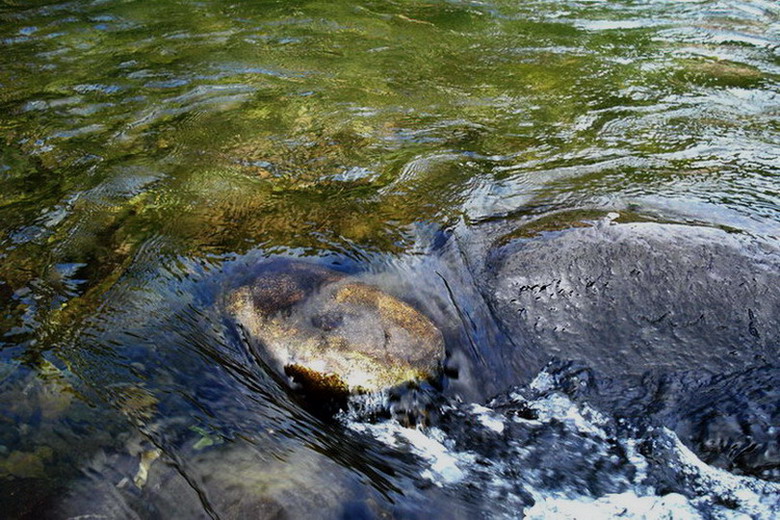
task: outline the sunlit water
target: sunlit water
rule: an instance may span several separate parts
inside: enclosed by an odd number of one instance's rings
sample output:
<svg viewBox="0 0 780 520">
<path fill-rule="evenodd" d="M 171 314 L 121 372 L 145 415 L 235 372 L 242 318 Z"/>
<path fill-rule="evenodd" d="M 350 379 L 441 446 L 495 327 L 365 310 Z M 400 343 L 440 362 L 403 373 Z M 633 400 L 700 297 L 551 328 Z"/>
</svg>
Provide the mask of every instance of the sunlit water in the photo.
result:
<svg viewBox="0 0 780 520">
<path fill-rule="evenodd" d="M 432 1 L 358 2 L 109 0 L 61 2 L 2 0 L 0 6 L 0 509 L 2 517 L 215 518 L 427 518 L 522 517 L 775 518 L 780 515 L 780 367 L 777 360 L 780 293 L 769 284 L 744 311 L 745 339 L 715 346 L 736 352 L 732 361 L 657 371 L 638 381 L 612 368 L 646 360 L 629 352 L 570 361 L 560 353 L 579 336 L 551 348 L 558 359 L 545 368 L 547 349 L 524 362 L 523 340 L 494 320 L 493 290 L 510 281 L 490 278 L 495 245 L 572 228 L 648 223 L 686 226 L 623 228 L 726 247 L 726 265 L 746 265 L 744 273 L 777 279 L 780 224 L 780 7 L 773 1 Z M 330 421 L 315 416 L 279 379 L 258 366 L 220 306 L 221 297 L 270 256 L 303 257 L 371 282 L 417 306 L 444 330 L 453 376 L 421 391 L 436 415 L 428 428 L 408 428 L 371 410 L 385 407 L 379 395 Z M 605 323 L 597 302 L 569 315 L 588 323 Z"/>
</svg>

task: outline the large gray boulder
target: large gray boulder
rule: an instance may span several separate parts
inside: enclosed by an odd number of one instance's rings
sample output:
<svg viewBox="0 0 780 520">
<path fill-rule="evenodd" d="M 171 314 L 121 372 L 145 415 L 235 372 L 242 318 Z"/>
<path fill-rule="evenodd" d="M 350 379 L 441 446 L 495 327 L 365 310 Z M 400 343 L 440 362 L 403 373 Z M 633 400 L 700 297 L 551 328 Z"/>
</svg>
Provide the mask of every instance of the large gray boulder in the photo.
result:
<svg viewBox="0 0 780 520">
<path fill-rule="evenodd" d="M 638 375 L 650 370 L 666 371 L 695 369 L 723 373 L 776 361 L 780 339 L 780 251 L 776 243 L 712 228 L 650 223 L 615 224 L 604 221 L 595 225 L 545 233 L 532 237 L 499 239 L 488 253 L 480 287 L 501 328 L 515 343 L 514 357 L 523 361 L 526 376 L 532 376 L 553 357 L 586 361 L 591 366 L 611 376 Z"/>
</svg>

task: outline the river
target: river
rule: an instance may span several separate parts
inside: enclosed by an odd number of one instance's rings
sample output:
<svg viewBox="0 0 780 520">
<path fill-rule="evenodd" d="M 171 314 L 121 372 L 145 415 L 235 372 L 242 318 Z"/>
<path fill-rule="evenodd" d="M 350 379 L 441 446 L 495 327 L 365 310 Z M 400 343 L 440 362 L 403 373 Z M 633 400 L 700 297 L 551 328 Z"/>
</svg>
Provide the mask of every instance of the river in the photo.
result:
<svg viewBox="0 0 780 520">
<path fill-rule="evenodd" d="M 505 0 L 283 1 L 0 0 L 0 516 L 11 518 L 778 518 L 780 509 L 780 6 L 771 0 Z M 393 395 L 360 396 L 335 417 L 320 414 L 255 359 L 220 302 L 270 260 L 282 258 L 325 266 L 397 296 L 428 316 L 443 333 L 448 355 L 439 380 Z M 405 426 L 386 410 L 426 412 L 425 425 Z"/>
</svg>

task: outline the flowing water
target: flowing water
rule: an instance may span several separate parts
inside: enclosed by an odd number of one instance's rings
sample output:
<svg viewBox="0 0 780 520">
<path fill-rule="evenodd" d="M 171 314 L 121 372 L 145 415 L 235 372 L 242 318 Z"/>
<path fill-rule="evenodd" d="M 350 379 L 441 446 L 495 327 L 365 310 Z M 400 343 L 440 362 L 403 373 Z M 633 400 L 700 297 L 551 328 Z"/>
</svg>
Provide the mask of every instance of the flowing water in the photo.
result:
<svg viewBox="0 0 780 520">
<path fill-rule="evenodd" d="M 0 516 L 12 518 L 505 518 L 775 518 L 780 515 L 780 187 L 780 6 L 771 0 L 603 1 L 504 0 L 286 1 L 0 0 Z M 367 396 L 336 418 L 322 418 L 254 359 L 219 303 L 225 292 L 248 278 L 265 259 L 282 256 L 317 263 L 371 282 L 417 306 L 444 331 L 449 365 L 440 381 L 400 397 Z M 382 413 L 386 401 L 429 408 L 429 425 L 410 429 Z M 611 294 L 566 292 L 568 285 L 591 277 L 586 287 L 613 287 Z M 700 302 L 720 320 L 717 327 L 692 308 Z M 556 292 L 534 278 L 552 269 Z"/>
</svg>

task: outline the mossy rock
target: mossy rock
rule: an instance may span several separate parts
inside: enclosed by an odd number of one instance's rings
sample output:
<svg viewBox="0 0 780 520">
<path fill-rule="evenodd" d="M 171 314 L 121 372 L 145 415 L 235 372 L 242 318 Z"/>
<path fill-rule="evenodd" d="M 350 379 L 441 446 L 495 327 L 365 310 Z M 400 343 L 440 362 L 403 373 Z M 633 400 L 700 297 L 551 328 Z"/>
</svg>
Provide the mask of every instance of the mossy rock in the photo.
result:
<svg viewBox="0 0 780 520">
<path fill-rule="evenodd" d="M 271 368 L 287 376 L 307 390 L 318 393 L 331 392 L 338 394 L 379 390 L 433 377 L 444 355 L 444 341 L 441 332 L 429 319 L 410 305 L 376 287 L 361 283 L 334 271 L 302 262 L 272 261 L 251 284 L 240 287 L 227 296 L 227 308 L 248 335 L 252 347 Z"/>
</svg>

